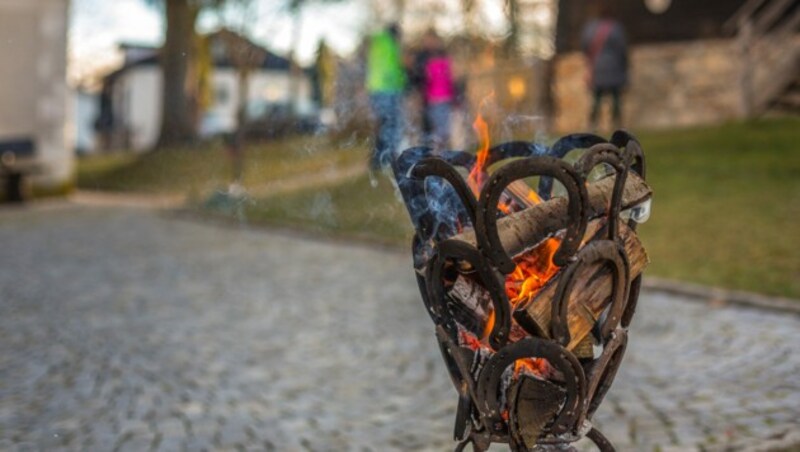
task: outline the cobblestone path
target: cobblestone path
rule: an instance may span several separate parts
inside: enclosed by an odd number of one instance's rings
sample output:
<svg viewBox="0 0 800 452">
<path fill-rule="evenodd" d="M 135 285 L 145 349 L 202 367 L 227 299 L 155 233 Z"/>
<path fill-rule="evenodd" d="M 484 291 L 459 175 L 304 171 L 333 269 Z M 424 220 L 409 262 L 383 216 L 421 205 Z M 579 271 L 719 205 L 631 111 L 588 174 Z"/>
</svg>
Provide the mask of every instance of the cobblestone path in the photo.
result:
<svg viewBox="0 0 800 452">
<path fill-rule="evenodd" d="M 0 211 L 0 450 L 226 450 L 450 450 L 455 394 L 441 360 L 405 254 L 297 238 L 285 234 L 195 223 L 145 209 L 96 207 L 62 204 Z M 800 430 L 800 320 L 795 316 L 730 307 L 718 308 L 656 294 L 644 294 L 623 367 L 595 422 L 624 450 L 684 450 L 753 445 Z"/>
</svg>

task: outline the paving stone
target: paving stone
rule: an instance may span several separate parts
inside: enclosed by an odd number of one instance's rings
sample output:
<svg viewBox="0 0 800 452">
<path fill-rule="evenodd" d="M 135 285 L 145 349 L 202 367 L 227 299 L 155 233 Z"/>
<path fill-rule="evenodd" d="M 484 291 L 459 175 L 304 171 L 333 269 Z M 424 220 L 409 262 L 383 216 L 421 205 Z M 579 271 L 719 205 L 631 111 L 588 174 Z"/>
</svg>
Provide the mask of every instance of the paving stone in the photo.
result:
<svg viewBox="0 0 800 452">
<path fill-rule="evenodd" d="M 452 428 L 456 397 L 436 344 L 431 323 L 422 305 L 407 253 L 302 239 L 271 231 L 216 226 L 182 220 L 150 210 L 64 205 L 0 210 L 0 339 L 0 450 L 41 450 L 63 447 L 74 450 L 147 450 L 154 445 L 160 450 L 453 450 Z M 628 351 L 616 381 L 593 420 L 622 451 L 751 448 L 771 438 L 800 430 L 800 359 L 795 344 L 800 343 L 800 320 L 793 316 L 731 306 L 718 308 L 657 293 L 644 293 L 631 330 Z"/>
</svg>

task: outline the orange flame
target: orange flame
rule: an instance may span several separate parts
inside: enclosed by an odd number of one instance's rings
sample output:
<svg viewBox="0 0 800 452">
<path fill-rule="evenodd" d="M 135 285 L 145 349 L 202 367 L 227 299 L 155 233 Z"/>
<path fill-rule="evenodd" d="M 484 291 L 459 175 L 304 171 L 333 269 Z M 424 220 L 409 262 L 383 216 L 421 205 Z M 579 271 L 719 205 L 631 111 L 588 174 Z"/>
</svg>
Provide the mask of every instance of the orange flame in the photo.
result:
<svg viewBox="0 0 800 452">
<path fill-rule="evenodd" d="M 470 172 L 467 182 L 474 193 L 478 196 L 485 180 L 487 172 L 485 168 L 489 153 L 490 143 L 489 128 L 487 123 L 479 112 L 472 125 L 478 136 L 479 142 L 479 148 L 476 157 L 476 163 Z M 483 105 L 483 101 L 480 103 Z"/>
<path fill-rule="evenodd" d="M 549 279 L 558 272 L 559 267 L 553 263 L 553 256 L 560 245 L 561 239 L 554 237 L 547 239 L 529 252 L 515 259 L 517 264 L 516 269 L 506 277 L 506 292 L 512 307 L 516 307 L 520 303 L 534 297 Z"/>
<path fill-rule="evenodd" d="M 482 337 L 483 340 L 487 339 L 493 328 L 495 323 L 495 312 L 493 309 L 489 314 L 484 329 Z"/>
<path fill-rule="evenodd" d="M 517 378 L 523 373 L 532 374 L 541 377 L 547 377 L 550 372 L 550 367 L 548 361 L 543 358 L 525 358 L 515 361 L 514 373 L 514 377 Z"/>
<path fill-rule="evenodd" d="M 560 245 L 561 239 L 553 237 L 548 239 L 523 255 L 514 259 L 517 265 L 514 271 L 506 277 L 506 290 L 512 310 L 521 303 L 534 297 L 545 284 L 559 269 L 552 261 L 553 256 Z M 490 140 L 489 125 L 480 113 L 493 95 L 492 93 L 481 101 L 478 114 L 472 126 L 478 136 L 479 146 L 476 156 L 476 162 L 467 178 L 467 182 L 471 190 L 478 196 L 487 177 L 488 173 L 486 166 L 489 158 Z M 506 197 L 501 199 L 498 208 L 501 212 L 507 215 L 520 208 L 525 208 L 543 202 L 537 193 L 522 181 L 515 181 L 510 187 Z M 481 341 L 486 341 L 494 326 L 496 320 L 494 310 L 488 315 L 481 337 Z"/>
</svg>

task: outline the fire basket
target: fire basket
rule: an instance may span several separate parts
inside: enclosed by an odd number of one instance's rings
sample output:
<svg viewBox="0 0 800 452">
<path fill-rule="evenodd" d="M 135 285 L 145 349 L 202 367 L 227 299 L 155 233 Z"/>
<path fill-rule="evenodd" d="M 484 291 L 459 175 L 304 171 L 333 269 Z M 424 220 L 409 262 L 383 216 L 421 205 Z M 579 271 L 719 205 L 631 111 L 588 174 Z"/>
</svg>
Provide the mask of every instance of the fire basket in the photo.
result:
<svg viewBox="0 0 800 452">
<path fill-rule="evenodd" d="M 454 432 L 458 452 L 470 444 L 481 452 L 494 442 L 509 444 L 512 450 L 564 448 L 586 435 L 603 451 L 615 449 L 590 422 L 613 380 L 623 358 L 628 338 L 627 330 L 635 310 L 643 270 L 649 260 L 634 230 L 648 214 L 651 191 L 645 182 L 645 161 L 639 142 L 627 132 L 616 131 L 609 141 L 592 134 L 573 134 L 560 139 L 551 148 L 527 142 L 511 142 L 480 150 L 477 155 L 459 151 L 433 151 L 422 146 L 405 150 L 393 164 L 395 178 L 416 230 L 413 242 L 414 265 L 423 301 L 432 319 L 441 352 L 459 397 Z M 583 152 L 574 164 L 566 163 L 565 155 Z"/>
</svg>

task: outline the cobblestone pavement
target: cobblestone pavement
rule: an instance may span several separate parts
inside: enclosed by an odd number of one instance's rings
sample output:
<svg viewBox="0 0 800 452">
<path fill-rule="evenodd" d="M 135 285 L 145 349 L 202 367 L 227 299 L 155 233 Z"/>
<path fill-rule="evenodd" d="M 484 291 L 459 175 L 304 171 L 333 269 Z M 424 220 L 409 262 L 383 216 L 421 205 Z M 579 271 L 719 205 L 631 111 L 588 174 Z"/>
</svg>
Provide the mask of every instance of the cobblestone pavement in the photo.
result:
<svg viewBox="0 0 800 452">
<path fill-rule="evenodd" d="M 452 449 L 451 434 L 456 397 L 441 360 L 411 272 L 409 255 L 370 248 L 301 239 L 285 234 L 195 223 L 145 209 L 94 207 L 63 204 L 0 211 L 0 450 L 49 450 L 61 447 L 72 450 L 447 450 Z M 795 316 L 730 307 L 718 308 L 656 294 L 644 294 L 631 336 L 632 343 L 614 386 L 595 421 L 622 450 L 684 450 L 750 444 L 800 429 L 800 320 Z"/>
</svg>

